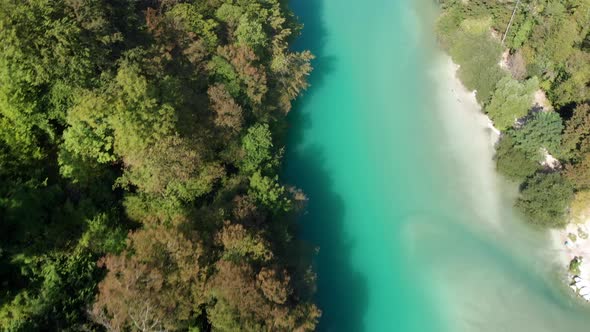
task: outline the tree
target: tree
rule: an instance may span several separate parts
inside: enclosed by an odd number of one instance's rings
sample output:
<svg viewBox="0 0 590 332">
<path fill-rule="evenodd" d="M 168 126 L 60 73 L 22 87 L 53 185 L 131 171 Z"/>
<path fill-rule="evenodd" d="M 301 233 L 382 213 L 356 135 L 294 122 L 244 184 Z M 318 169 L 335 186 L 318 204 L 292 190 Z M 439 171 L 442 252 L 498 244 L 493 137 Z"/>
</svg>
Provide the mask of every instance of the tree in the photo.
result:
<svg viewBox="0 0 590 332">
<path fill-rule="evenodd" d="M 539 163 L 535 161 L 534 155 L 530 156 L 526 153 L 516 148 L 514 139 L 510 134 L 506 134 L 500 141 L 496 149 L 496 155 L 495 157 L 497 170 L 502 174 L 515 181 L 521 182 L 528 177 L 536 172 L 539 168 Z"/>
<path fill-rule="evenodd" d="M 314 305 L 302 303 L 290 310 L 280 302 L 284 303 L 291 292 L 289 285 L 290 280 L 288 276 L 279 274 L 271 269 L 263 268 L 258 274 L 249 265 L 222 260 L 217 263 L 217 272 L 208 289 L 209 295 L 216 303 L 208 311 L 208 316 L 214 329 L 221 331 L 233 331 L 237 330 L 250 331 L 276 330 L 283 331 L 313 331 L 320 314 L 319 310 Z"/>
<path fill-rule="evenodd" d="M 185 328 L 189 325 L 188 321 L 194 309 L 202 300 L 203 285 L 199 260 L 202 252 L 198 243 L 188 238 L 176 229 L 160 226 L 135 232 L 129 237 L 128 248 L 119 255 L 108 255 L 100 261 L 100 266 L 104 266 L 108 271 L 106 277 L 99 285 L 99 294 L 91 312 L 95 321 L 114 331 L 123 331 L 129 329 L 136 329 L 143 331 L 175 330 Z"/>
<path fill-rule="evenodd" d="M 241 83 L 241 90 L 245 92 L 251 106 L 257 108 L 262 102 L 268 91 L 267 78 L 266 71 L 257 64 L 259 58 L 250 46 L 242 44 L 230 45 L 218 48 L 217 53 L 225 59 L 231 64 L 232 68 L 239 78 Z"/>
<path fill-rule="evenodd" d="M 20 265 L 23 274 L 37 281 L 36 286 L 18 292 L 13 298 L 0 308 L 0 325 L 7 330 L 33 330 L 45 328 L 59 330 L 64 326 L 75 327 L 82 321 L 85 315 L 84 310 L 85 304 L 92 300 L 100 274 L 94 263 L 94 256 L 87 250 L 78 246 L 73 252 L 68 253 L 64 252 L 28 257 L 21 255 L 15 259 Z"/>
<path fill-rule="evenodd" d="M 560 116 L 555 112 L 539 112 L 533 115 L 531 120 L 527 121 L 523 127 L 514 131 L 514 135 L 515 146 L 522 151 L 532 156 L 537 156 L 537 160 L 541 158 L 540 152 L 542 147 L 546 149 L 551 153 L 559 155 L 561 142 L 561 133 L 563 130 L 563 125 Z"/>
<path fill-rule="evenodd" d="M 521 194 L 516 204 L 517 208 L 521 210 L 530 222 L 537 225 L 548 227 L 559 227 L 564 226 L 566 222 L 567 208 L 573 197 L 573 187 L 560 173 L 539 173 L 523 183 Z"/>
<path fill-rule="evenodd" d="M 285 188 L 278 183 L 278 177 L 273 178 L 261 175 L 260 171 L 256 171 L 250 178 L 250 186 L 251 190 L 249 194 L 257 199 L 260 204 L 275 212 L 288 212 L 292 206 L 291 202 L 287 196 Z"/>
<path fill-rule="evenodd" d="M 276 160 L 274 159 L 272 150 L 273 146 L 271 134 L 268 124 L 258 124 L 248 129 L 247 133 L 242 140 L 242 145 L 244 152 L 241 169 L 246 173 L 252 173 L 258 170 L 263 170 L 272 169 L 276 164 Z"/>
<path fill-rule="evenodd" d="M 223 84 L 218 84 L 210 87 L 208 90 L 208 94 L 213 111 L 215 115 L 215 124 L 220 127 L 224 127 L 229 129 L 234 132 L 238 132 L 241 131 L 243 123 L 243 111 L 239 104 L 236 103 Z"/>
<path fill-rule="evenodd" d="M 291 43 L 301 28 L 282 0 L 208 1 L 155 0 L 151 1 L 53 0 L 20 1 L 0 0 L 0 280 L 0 329 L 53 331 L 136 330 L 199 331 L 222 330 L 313 331 L 320 313 L 311 300 L 314 281 L 308 260 L 296 254 L 301 244 L 292 233 L 289 194 L 276 175 L 282 152 L 272 141 L 279 141 L 291 102 L 306 88 L 312 55 L 307 51 L 293 52 Z"/>
<path fill-rule="evenodd" d="M 504 77 L 498 82 L 494 93 L 490 103 L 485 109 L 493 121 L 495 126 L 500 130 L 504 130 L 513 126 L 517 120 L 525 116 L 531 107 L 534 92 L 538 87 L 538 80 L 534 78 L 528 80 L 523 84 L 509 77 Z"/>
<path fill-rule="evenodd" d="M 493 40 L 487 32 L 483 33 L 473 33 L 460 31 L 453 37 L 454 41 L 450 51 L 451 56 L 456 63 L 461 64 L 457 74 L 461 80 L 469 90 L 476 90 L 477 99 L 481 104 L 486 104 L 492 95 L 498 81 L 506 75 L 498 65 L 500 60 L 502 51 L 499 43 Z"/>
<path fill-rule="evenodd" d="M 242 224 L 232 224 L 227 220 L 220 232 L 217 236 L 217 240 L 223 245 L 224 249 L 223 259 L 234 261 L 245 260 L 249 259 L 259 261 L 269 261 L 273 256 L 270 246 L 259 234 L 251 234 Z"/>
<path fill-rule="evenodd" d="M 551 96 L 555 103 L 559 106 L 574 102 L 583 102 L 590 99 L 590 53 L 584 52 L 580 50 L 575 50 L 565 62 L 565 69 L 561 74 L 551 95 Z"/>
<path fill-rule="evenodd" d="M 287 53 L 283 50 L 279 50 L 273 59 L 271 66 L 275 77 L 282 93 L 279 97 L 279 101 L 283 110 L 287 113 L 291 108 L 291 101 L 297 97 L 300 93 L 308 87 L 307 78 L 312 71 L 312 67 L 310 61 L 315 57 L 308 51 L 293 53 Z"/>
<path fill-rule="evenodd" d="M 566 175 L 568 179 L 572 182 L 576 189 L 580 190 L 585 189 L 590 189 L 590 154 L 586 154 L 582 160 L 578 163 L 574 165 L 566 165 Z"/>
<path fill-rule="evenodd" d="M 238 27 L 235 32 L 238 44 L 248 46 L 255 50 L 259 49 L 267 45 L 267 36 L 263 29 L 264 29 L 262 24 L 254 15 L 244 14 L 239 19 Z"/>
<path fill-rule="evenodd" d="M 206 19 L 199 11 L 198 5 L 194 3 L 178 3 L 166 13 L 167 16 L 178 24 L 183 26 L 185 31 L 189 31 L 201 38 L 205 41 L 205 43 L 209 50 L 213 50 L 219 43 L 219 39 L 217 35 L 218 23 L 214 20 L 210 18 Z"/>
<path fill-rule="evenodd" d="M 562 138 L 562 156 L 577 163 L 583 156 L 583 155 L 590 152 L 590 105 L 586 104 L 581 104 L 576 107 L 571 118 L 566 123 L 564 132 Z"/>
</svg>

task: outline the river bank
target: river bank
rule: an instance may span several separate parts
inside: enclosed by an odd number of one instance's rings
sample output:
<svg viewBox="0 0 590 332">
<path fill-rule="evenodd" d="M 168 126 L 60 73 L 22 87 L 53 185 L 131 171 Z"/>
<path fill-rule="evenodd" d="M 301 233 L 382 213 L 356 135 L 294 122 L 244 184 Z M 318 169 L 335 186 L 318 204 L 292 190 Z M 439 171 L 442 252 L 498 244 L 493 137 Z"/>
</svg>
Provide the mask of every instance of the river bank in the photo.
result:
<svg viewBox="0 0 590 332">
<path fill-rule="evenodd" d="M 566 287 L 559 287 L 558 280 L 562 280 L 563 266 L 558 262 L 547 232 L 539 230 L 525 223 L 512 207 L 518 195 L 516 186 L 503 178 L 497 173 L 493 159 L 498 132 L 490 127 L 489 120 L 482 111 L 473 93 L 465 88 L 457 76 L 457 67 L 447 55 L 438 55 L 432 67 L 431 78 L 437 83 L 436 98 L 437 104 L 436 113 L 446 136 L 439 140 L 439 147 L 454 170 L 445 170 L 449 177 L 447 185 L 448 193 L 460 200 L 452 208 L 462 209 L 460 214 L 435 216 L 436 222 L 412 228 L 413 236 L 411 242 L 421 244 L 412 246 L 418 253 L 413 257 L 429 267 L 428 279 L 433 280 L 444 316 L 449 318 L 449 331 L 511 331 L 516 330 L 553 332 L 558 330 L 583 331 L 588 323 L 588 314 Z"/>
<path fill-rule="evenodd" d="M 572 289 L 574 293 L 589 302 L 590 299 L 590 218 L 577 222 L 570 220 L 563 229 L 552 229 L 548 231 L 552 250 L 558 263 L 562 281 Z M 483 113 L 482 107 L 477 101 L 475 91 L 470 91 L 466 88 L 458 77 L 457 73 L 460 66 L 453 62 L 450 56 L 444 56 L 440 65 L 441 70 L 437 75 L 452 77 L 446 86 L 446 93 L 455 98 L 457 103 L 454 108 L 472 118 L 473 126 L 481 128 L 485 127 L 490 130 L 486 133 L 489 135 L 490 147 L 495 148 L 502 134 L 494 125 L 493 121 Z M 540 107 L 541 110 L 549 112 L 553 110 L 543 91 L 539 89 L 534 95 L 531 107 Z M 544 152 L 545 157 L 539 164 L 548 169 L 556 169 L 560 167 L 559 161 L 545 151 Z M 496 154 L 496 149 L 492 149 L 491 154 Z M 479 147 L 486 150 L 490 148 Z M 489 155 L 491 151 L 485 151 Z M 454 130 L 459 129 L 450 127 Z"/>
</svg>

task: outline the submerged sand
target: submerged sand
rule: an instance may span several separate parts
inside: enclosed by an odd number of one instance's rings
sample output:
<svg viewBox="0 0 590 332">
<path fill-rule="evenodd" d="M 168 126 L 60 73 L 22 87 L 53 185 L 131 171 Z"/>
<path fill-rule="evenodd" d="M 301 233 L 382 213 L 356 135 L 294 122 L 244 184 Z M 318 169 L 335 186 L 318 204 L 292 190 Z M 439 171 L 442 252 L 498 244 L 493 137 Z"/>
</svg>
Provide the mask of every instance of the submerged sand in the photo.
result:
<svg viewBox="0 0 590 332">
<path fill-rule="evenodd" d="M 432 77 L 438 87 L 434 97 L 438 104 L 436 113 L 447 136 L 440 143 L 440 148 L 448 158 L 453 170 L 449 172 L 448 189 L 461 198 L 454 208 L 463 209 L 464 219 L 457 220 L 444 216 L 419 216 L 409 231 L 408 242 L 413 244 L 414 258 L 423 260 L 424 264 L 430 266 L 430 274 L 428 278 L 434 285 L 433 291 L 453 331 L 533 331 L 537 332 L 570 331 L 585 331 L 590 324 L 590 314 L 582 301 L 576 298 L 563 282 L 564 265 L 555 258 L 555 249 L 547 232 L 532 229 L 521 220 L 512 207 L 517 194 L 517 188 L 497 175 L 493 159 L 495 143 L 498 137 L 488 118 L 483 114 L 473 92 L 466 90 L 456 76 L 457 67 L 448 56 L 440 55 L 433 66 Z"/>
</svg>

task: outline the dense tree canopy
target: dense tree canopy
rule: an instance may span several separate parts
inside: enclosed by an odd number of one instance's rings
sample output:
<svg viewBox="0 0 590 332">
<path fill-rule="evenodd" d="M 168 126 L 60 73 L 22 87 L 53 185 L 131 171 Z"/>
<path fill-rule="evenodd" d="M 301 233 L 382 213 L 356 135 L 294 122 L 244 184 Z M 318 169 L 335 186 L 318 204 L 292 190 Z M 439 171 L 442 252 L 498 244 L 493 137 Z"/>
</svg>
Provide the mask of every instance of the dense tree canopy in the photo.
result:
<svg viewBox="0 0 590 332">
<path fill-rule="evenodd" d="M 288 45 L 300 27 L 281 0 L 195 1 L 158 0 L 152 1 L 56 0 L 24 1 L 0 0 L 0 239 L 0 326 L 11 331 L 83 331 L 160 331 L 313 331 L 321 312 L 309 299 L 314 289 L 307 248 L 293 237 L 294 190 L 287 190 L 277 175 L 282 153 L 280 132 L 292 102 L 306 86 L 312 54 L 291 51 Z"/>
</svg>

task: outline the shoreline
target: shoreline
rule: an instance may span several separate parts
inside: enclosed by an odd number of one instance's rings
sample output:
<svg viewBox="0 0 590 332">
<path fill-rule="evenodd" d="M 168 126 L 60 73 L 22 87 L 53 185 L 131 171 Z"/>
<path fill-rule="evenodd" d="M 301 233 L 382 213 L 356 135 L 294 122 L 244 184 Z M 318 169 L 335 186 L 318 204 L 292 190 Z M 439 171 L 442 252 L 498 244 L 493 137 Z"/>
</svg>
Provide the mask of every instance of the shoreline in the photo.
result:
<svg viewBox="0 0 590 332">
<path fill-rule="evenodd" d="M 563 269 L 564 275 L 566 282 L 574 293 L 587 301 L 590 301 L 590 264 L 587 263 L 590 258 L 590 239 L 588 234 L 590 234 L 590 220 L 582 223 L 569 222 L 564 229 L 552 229 L 549 231 L 553 249 L 556 253 L 556 258 L 559 264 Z M 572 265 L 573 261 L 579 262 Z"/>
<path fill-rule="evenodd" d="M 565 281 L 566 285 L 570 286 L 574 293 L 587 301 L 590 301 L 590 260 L 590 220 L 587 220 L 583 223 L 576 223 L 570 220 L 564 229 L 549 229 L 548 232 L 551 243 L 549 247 L 555 254 L 555 259 L 559 267 L 559 273 Z M 463 112 L 472 112 L 474 117 L 481 117 L 481 119 L 474 120 L 482 123 L 482 127 L 489 128 L 490 146 L 495 154 L 495 146 L 502 134 L 494 125 L 493 121 L 483 112 L 483 109 L 476 99 L 475 91 L 469 91 L 463 84 L 457 74 L 460 65 L 456 64 L 449 55 L 443 52 L 443 61 L 440 65 L 442 70 L 447 71 L 451 71 L 453 79 L 449 81 L 449 86 L 446 90 L 451 92 L 452 97 L 463 107 Z M 577 269 L 580 271 L 572 272 L 569 268 L 570 264 L 577 257 L 582 257 Z M 533 102 L 538 104 L 537 91 Z"/>
</svg>

